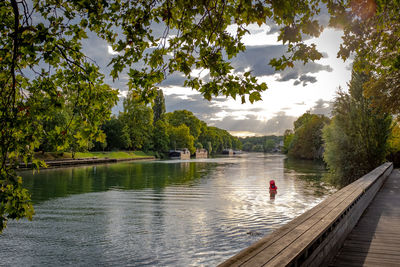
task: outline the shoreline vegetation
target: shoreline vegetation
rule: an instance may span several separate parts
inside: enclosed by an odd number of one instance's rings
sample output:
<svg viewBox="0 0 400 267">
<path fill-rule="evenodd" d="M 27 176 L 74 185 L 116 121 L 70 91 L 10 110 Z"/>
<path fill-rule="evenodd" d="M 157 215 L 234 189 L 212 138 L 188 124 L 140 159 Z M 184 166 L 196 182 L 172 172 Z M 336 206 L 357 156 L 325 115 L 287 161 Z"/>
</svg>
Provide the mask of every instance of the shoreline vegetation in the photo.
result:
<svg viewBox="0 0 400 267">
<path fill-rule="evenodd" d="M 37 153 L 36 157 L 45 162 L 46 166 L 44 169 L 59 167 L 65 167 L 81 165 L 85 165 L 107 163 L 112 163 L 124 161 L 147 160 L 154 160 L 157 158 L 151 153 L 147 153 L 140 151 L 102 151 L 98 152 L 79 152 L 75 153 L 75 158 L 72 157 L 72 153 L 66 152 L 53 152 Z M 19 164 L 19 170 L 27 170 L 32 168 L 32 162 L 26 163 L 28 164 L 22 163 Z"/>
</svg>

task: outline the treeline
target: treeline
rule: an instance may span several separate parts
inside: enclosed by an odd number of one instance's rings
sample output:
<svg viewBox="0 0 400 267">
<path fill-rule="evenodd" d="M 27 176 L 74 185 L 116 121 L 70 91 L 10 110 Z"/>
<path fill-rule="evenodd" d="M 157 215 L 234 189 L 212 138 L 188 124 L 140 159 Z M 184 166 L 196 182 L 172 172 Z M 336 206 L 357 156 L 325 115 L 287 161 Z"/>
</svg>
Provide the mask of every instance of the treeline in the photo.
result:
<svg viewBox="0 0 400 267">
<path fill-rule="evenodd" d="M 165 101 L 162 91 L 158 90 L 154 103 L 152 107 L 146 105 L 130 94 L 126 98 L 123 103 L 123 111 L 117 116 L 113 115 L 110 120 L 106 121 L 101 127 L 101 129 L 105 135 L 103 142 L 95 142 L 92 147 L 86 148 L 93 150 L 133 150 L 154 151 L 158 155 L 173 149 L 188 148 L 192 154 L 195 153 L 196 148 L 205 148 L 211 153 L 220 153 L 225 148 L 240 149 L 242 145 L 238 138 L 234 137 L 225 130 L 209 126 L 204 122 L 200 120 L 189 111 L 185 110 L 180 110 L 169 113 L 165 113 Z"/>
<path fill-rule="evenodd" d="M 242 150 L 250 152 L 277 152 L 281 150 L 281 149 L 280 145 L 283 140 L 283 136 L 277 136 L 274 135 L 270 136 L 266 136 L 248 137 L 240 138 L 238 139 L 242 142 L 243 146 Z"/>
<path fill-rule="evenodd" d="M 162 91 L 158 90 L 152 107 L 141 102 L 134 95 L 130 94 L 124 99 L 122 112 L 117 116 L 113 115 L 100 126 L 101 133 L 96 136 L 84 135 L 85 131 L 77 131 L 73 133 L 69 124 L 71 115 L 64 110 L 54 114 L 51 119 L 43 122 L 44 128 L 48 134 L 43 137 L 38 151 L 64 151 L 72 152 L 73 156 L 76 152 L 91 151 L 136 150 L 142 150 L 146 152 L 155 152 L 156 156 L 160 156 L 165 152 L 172 149 L 188 148 L 193 155 L 197 148 L 205 148 L 211 153 L 220 153 L 225 148 L 241 149 L 242 145 L 238 138 L 234 137 L 225 130 L 209 126 L 204 122 L 200 120 L 189 111 L 185 110 L 180 110 L 170 113 L 166 113 L 165 106 L 165 100 Z M 84 128 L 85 124 L 78 127 Z"/>
<path fill-rule="evenodd" d="M 322 159 L 324 148 L 323 150 L 322 130 L 325 125 L 329 124 L 330 120 L 329 118 L 323 115 L 310 114 L 308 111 L 294 122 L 294 130 L 285 130 L 284 137 L 283 152 L 287 154 L 292 157 L 302 159 Z"/>
<path fill-rule="evenodd" d="M 340 90 L 337 95 L 332 113 L 333 117 L 330 119 L 322 115 L 311 114 L 307 112 L 294 122 L 294 130 L 287 130 L 284 135 L 284 150 L 290 157 L 306 159 L 323 159 L 329 170 L 328 178 L 330 182 L 339 186 L 344 186 L 359 178 L 384 162 L 387 157 L 396 158 L 400 152 L 400 129 L 398 121 L 393 120 L 392 116 L 373 106 L 371 100 L 363 95 L 363 85 L 370 79 L 366 74 L 353 71 L 348 93 Z"/>
</svg>

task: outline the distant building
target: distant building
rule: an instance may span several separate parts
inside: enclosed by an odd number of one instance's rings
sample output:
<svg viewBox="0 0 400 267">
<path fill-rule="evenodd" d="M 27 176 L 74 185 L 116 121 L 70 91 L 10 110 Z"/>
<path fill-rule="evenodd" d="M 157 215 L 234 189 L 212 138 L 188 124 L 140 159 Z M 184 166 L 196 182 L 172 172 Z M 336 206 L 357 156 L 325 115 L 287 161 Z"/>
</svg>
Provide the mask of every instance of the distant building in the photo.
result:
<svg viewBox="0 0 400 267">
<path fill-rule="evenodd" d="M 199 158 L 207 158 L 208 156 L 208 151 L 205 149 L 196 149 L 196 154 L 195 152 L 196 158 L 196 159 Z"/>
<path fill-rule="evenodd" d="M 182 148 L 184 149 L 176 150 L 170 150 L 169 153 L 169 158 L 172 159 L 177 159 L 186 160 L 190 159 L 190 151 L 186 148 Z"/>
</svg>

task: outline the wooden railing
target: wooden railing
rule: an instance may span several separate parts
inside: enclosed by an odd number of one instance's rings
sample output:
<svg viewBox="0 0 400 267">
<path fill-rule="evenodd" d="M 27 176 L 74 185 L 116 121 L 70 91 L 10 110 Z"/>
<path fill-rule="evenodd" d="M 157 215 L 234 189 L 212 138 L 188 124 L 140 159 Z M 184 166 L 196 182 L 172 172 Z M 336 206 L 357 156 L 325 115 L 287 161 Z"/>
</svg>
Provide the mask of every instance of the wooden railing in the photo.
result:
<svg viewBox="0 0 400 267">
<path fill-rule="evenodd" d="M 333 194 L 316 206 L 252 245 L 218 266 L 320 266 L 327 265 L 336 254 L 343 243 L 348 233 L 352 230 L 364 211 L 368 206 L 386 179 L 393 169 L 393 163 L 385 163 L 364 176 Z"/>
</svg>

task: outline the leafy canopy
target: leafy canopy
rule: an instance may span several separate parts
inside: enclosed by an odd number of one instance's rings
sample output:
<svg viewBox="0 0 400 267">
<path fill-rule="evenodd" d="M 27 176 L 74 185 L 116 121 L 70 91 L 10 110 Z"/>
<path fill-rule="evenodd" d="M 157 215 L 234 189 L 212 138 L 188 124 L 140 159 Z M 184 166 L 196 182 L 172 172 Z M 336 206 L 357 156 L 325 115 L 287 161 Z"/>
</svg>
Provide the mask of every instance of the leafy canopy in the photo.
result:
<svg viewBox="0 0 400 267">
<path fill-rule="evenodd" d="M 316 18 L 322 6 L 326 6 L 331 16 L 330 25 L 343 28 L 345 35 L 339 54 L 344 60 L 356 51 L 364 60 L 355 67 L 371 72 L 367 93 L 374 97 L 375 104 L 385 106 L 392 112 L 399 112 L 398 98 L 399 84 L 399 1 L 371 1 L 286 0 L 256 1 L 226 0 L 211 1 L 195 0 L 142 0 L 134 1 L 112 0 L 73 0 L 69 1 L 51 0 L 0 0 L 0 225 L 0 230 L 4 228 L 7 220 L 24 217 L 32 218 L 33 210 L 28 194 L 21 186 L 21 179 L 13 172 L 20 160 L 27 161 L 32 160 L 37 167 L 44 164 L 32 158 L 32 152 L 39 147 L 41 141 L 46 135 L 58 149 L 75 151 L 93 140 L 104 141 L 104 136 L 99 129 L 102 122 L 110 116 L 110 110 L 117 100 L 117 92 L 105 84 L 103 75 L 96 64 L 82 53 L 82 40 L 87 38 L 87 32 L 93 32 L 108 42 L 118 54 L 110 62 L 112 78 L 116 79 L 125 70 L 129 77 L 128 86 L 141 100 L 150 101 L 155 95 L 159 84 L 169 74 L 180 71 L 186 78 L 185 85 L 199 91 L 207 99 L 223 95 L 253 102 L 261 99 L 261 92 L 267 89 L 267 84 L 258 82 L 251 72 L 235 72 L 229 60 L 245 49 L 241 38 L 248 32 L 246 26 L 252 23 L 261 25 L 271 21 L 281 26 L 279 38 L 289 50 L 282 58 L 270 60 L 277 71 L 293 65 L 294 60 L 307 61 L 320 59 L 322 55 L 313 44 L 303 43 L 303 35 L 318 36 L 323 29 Z M 44 133 L 43 123 L 51 120 L 52 115 L 58 113 L 61 109 L 65 110 L 68 121 L 63 127 L 54 127 L 54 132 Z M 205 80 L 193 74 L 193 69 L 208 70 L 210 79 Z M 216 143 L 212 144 L 214 151 L 233 144 Z M 162 34 L 153 32 L 153 25 L 161 25 L 165 29 Z M 233 33 L 227 30 L 232 23 L 237 26 Z M 203 137 L 206 144 L 210 138 Z M 211 128 L 210 137 L 215 134 Z"/>
<path fill-rule="evenodd" d="M 392 117 L 386 113 L 371 108 L 371 100 L 367 98 L 363 95 L 363 85 L 369 77 L 367 75 L 353 71 L 352 77 L 349 87 L 349 93 L 339 92 L 334 104 L 333 112 L 334 116 L 330 124 L 323 129 L 323 138 L 325 142 L 325 146 L 324 159 L 330 171 L 330 178 L 332 183 L 340 186 L 344 186 L 352 182 L 382 163 L 385 159 L 388 147 L 388 139 L 391 133 Z"/>
</svg>

